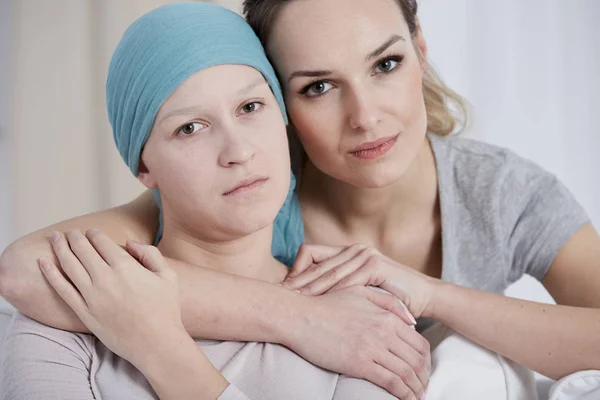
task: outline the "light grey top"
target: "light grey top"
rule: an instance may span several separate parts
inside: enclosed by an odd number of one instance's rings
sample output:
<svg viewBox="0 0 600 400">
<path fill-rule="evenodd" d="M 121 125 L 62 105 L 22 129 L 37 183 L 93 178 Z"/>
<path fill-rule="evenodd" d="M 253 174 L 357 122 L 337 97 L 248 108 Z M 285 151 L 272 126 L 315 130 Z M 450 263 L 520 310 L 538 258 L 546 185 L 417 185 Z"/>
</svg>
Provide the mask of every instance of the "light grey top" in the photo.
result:
<svg viewBox="0 0 600 400">
<path fill-rule="evenodd" d="M 442 224 L 443 257 L 442 280 L 490 292 L 501 293 L 511 284 L 526 274 L 542 280 L 562 246 L 590 219 L 566 187 L 554 176 L 533 163 L 522 158 L 507 149 L 460 137 L 444 137 L 429 135 L 437 165 Z"/>
<path fill-rule="evenodd" d="M 138 400 L 157 399 L 156 395 L 143 375 L 130 363 L 114 354 L 92 335 L 79 334 L 53 329 L 16 312 L 8 331 L 2 356 L 0 400 Z M 221 371 L 231 384 L 218 400 L 230 400 L 390 400 L 396 398 L 380 388 L 366 381 L 347 377 L 324 370 L 310 363 L 286 348 L 275 344 L 207 341 L 197 341 L 215 367 Z"/>
</svg>

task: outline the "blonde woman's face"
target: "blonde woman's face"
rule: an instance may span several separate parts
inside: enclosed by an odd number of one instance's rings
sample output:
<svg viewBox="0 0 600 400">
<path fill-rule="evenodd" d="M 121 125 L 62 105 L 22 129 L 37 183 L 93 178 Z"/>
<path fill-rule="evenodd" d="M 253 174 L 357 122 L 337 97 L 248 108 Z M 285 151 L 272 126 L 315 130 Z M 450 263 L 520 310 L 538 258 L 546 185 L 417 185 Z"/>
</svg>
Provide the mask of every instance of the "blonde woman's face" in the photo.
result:
<svg viewBox="0 0 600 400">
<path fill-rule="evenodd" d="M 150 137 L 144 148 L 142 159 L 145 170 L 140 173 L 140 179 L 148 188 L 160 188 L 166 223 L 171 223 L 205 241 L 232 240 L 268 227 L 272 224 L 287 195 L 290 183 L 290 161 L 284 120 L 279 106 L 269 86 L 261 74 L 251 67 L 236 65 L 223 65 L 209 68 L 192 75 L 167 99 L 158 112 Z"/>
<path fill-rule="evenodd" d="M 383 187 L 396 181 L 407 171 L 422 147 L 425 139 L 427 120 L 422 89 L 423 64 L 413 44 L 409 30 L 398 4 L 392 0 L 305 0 L 291 2 L 283 8 L 273 28 L 268 48 L 283 85 L 289 115 L 308 156 L 316 167 L 330 176 L 358 187 Z M 419 39 L 424 54 L 426 45 Z"/>
</svg>

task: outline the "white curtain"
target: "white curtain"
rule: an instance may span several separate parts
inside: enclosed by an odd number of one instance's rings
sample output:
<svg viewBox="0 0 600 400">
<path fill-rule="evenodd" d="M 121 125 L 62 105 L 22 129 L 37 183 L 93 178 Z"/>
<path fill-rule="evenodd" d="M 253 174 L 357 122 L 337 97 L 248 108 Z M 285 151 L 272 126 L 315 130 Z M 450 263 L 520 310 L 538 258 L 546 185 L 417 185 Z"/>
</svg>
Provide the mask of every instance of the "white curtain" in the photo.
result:
<svg viewBox="0 0 600 400">
<path fill-rule="evenodd" d="M 9 105 L 10 101 L 9 78 L 11 67 L 10 56 L 12 25 L 11 12 L 11 3 L 6 1 L 0 1 L 0 251 L 8 244 L 10 235 L 10 183 L 11 183 L 9 170 L 10 166 L 9 154 L 10 154 L 8 116 Z"/>
</svg>

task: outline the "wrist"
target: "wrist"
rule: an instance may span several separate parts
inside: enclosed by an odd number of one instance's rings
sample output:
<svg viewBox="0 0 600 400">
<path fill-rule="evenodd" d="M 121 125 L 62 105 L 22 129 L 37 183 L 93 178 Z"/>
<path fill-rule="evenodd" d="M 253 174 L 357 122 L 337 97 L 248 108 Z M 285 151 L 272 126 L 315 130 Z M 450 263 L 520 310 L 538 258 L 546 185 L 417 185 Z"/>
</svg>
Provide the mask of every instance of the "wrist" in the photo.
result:
<svg viewBox="0 0 600 400">
<path fill-rule="evenodd" d="M 177 328 L 167 331 L 162 331 L 160 337 L 150 340 L 143 340 L 144 343 L 136 353 L 128 357 L 128 361 L 145 374 L 158 375 L 168 369 L 176 363 L 177 357 L 189 351 L 195 343 L 183 328 Z"/>
<path fill-rule="evenodd" d="M 309 296 L 304 296 L 288 290 L 284 288 L 286 297 L 285 302 L 281 308 L 281 316 L 274 321 L 273 328 L 277 343 L 292 349 L 297 340 L 300 332 L 302 332 L 308 323 L 306 316 L 309 315 L 309 309 L 315 311 L 314 307 L 310 308 L 315 297 Z"/>
<path fill-rule="evenodd" d="M 443 308 L 445 306 L 452 306 L 450 298 L 449 300 L 452 288 L 456 285 L 436 279 L 432 279 L 430 283 L 430 294 L 429 299 L 423 311 L 422 317 L 441 322 L 444 313 Z"/>
<path fill-rule="evenodd" d="M 149 351 L 149 355 L 137 360 L 134 364 L 146 378 L 160 398 L 184 398 L 215 399 L 226 389 L 229 383 L 224 377 L 211 363 L 198 345 L 183 329 L 163 338 L 163 344 L 157 346 Z"/>
</svg>

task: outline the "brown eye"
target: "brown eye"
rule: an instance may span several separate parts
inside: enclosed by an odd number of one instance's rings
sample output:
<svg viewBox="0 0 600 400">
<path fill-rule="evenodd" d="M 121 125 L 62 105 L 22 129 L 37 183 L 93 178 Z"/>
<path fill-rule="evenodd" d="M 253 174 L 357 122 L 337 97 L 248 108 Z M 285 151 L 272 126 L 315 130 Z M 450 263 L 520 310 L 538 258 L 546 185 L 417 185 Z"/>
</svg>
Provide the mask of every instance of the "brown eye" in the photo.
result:
<svg viewBox="0 0 600 400">
<path fill-rule="evenodd" d="M 260 103 L 256 102 L 252 102 L 244 105 L 241 110 L 243 112 L 241 113 L 247 114 L 252 113 L 258 110 L 263 105 Z"/>
<path fill-rule="evenodd" d="M 190 136 L 194 134 L 204 127 L 205 127 L 205 125 L 198 122 L 191 122 L 181 126 L 177 132 L 178 135 L 185 136 Z"/>
</svg>

